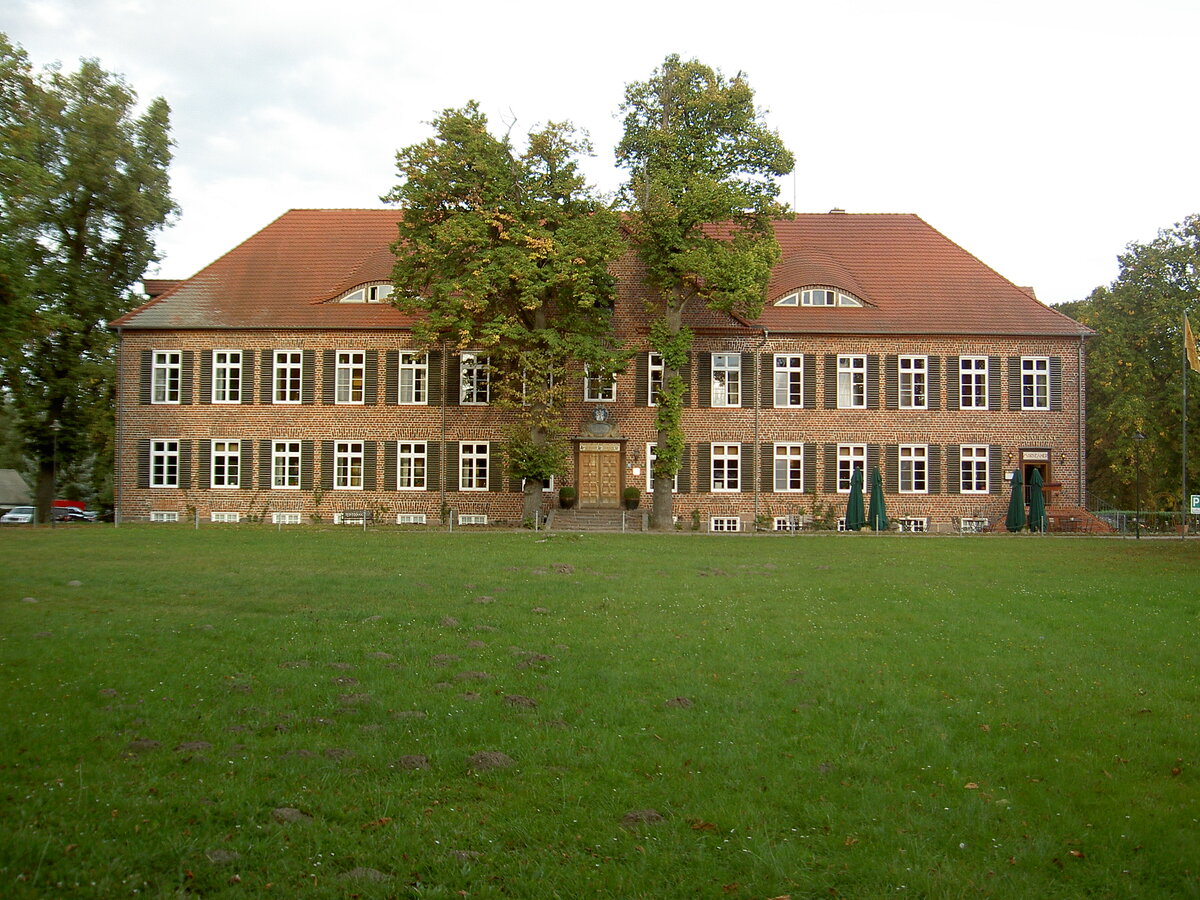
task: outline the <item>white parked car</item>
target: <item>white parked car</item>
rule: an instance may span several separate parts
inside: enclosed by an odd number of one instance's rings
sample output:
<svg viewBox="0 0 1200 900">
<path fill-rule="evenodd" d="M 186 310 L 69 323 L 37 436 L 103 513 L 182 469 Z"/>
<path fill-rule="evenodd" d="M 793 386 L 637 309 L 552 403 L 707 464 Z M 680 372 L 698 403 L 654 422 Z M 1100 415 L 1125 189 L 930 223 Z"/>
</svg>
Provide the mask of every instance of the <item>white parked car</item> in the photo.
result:
<svg viewBox="0 0 1200 900">
<path fill-rule="evenodd" d="M 36 515 L 36 511 L 34 507 L 30 506 L 19 506 L 13 508 L 2 516 L 0 516 L 0 523 L 12 523 L 29 524 L 35 521 Z"/>
</svg>

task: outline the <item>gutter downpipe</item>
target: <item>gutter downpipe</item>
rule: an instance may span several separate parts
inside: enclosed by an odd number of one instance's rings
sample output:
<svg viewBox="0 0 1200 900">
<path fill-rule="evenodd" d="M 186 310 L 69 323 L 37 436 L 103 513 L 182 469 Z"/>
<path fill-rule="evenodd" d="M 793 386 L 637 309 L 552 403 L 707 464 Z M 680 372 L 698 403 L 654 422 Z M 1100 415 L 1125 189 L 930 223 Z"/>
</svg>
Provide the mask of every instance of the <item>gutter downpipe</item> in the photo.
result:
<svg viewBox="0 0 1200 900">
<path fill-rule="evenodd" d="M 1078 436 L 1077 459 L 1079 484 L 1078 488 L 1080 504 L 1086 511 L 1088 502 L 1086 474 L 1086 424 L 1085 420 L 1086 408 L 1085 385 L 1085 335 L 1080 334 L 1078 347 L 1077 376 L 1078 380 L 1077 395 L 1077 432 Z"/>
<path fill-rule="evenodd" d="M 117 383 L 116 399 L 114 413 L 115 440 L 114 479 L 114 495 L 113 520 L 114 528 L 119 527 L 121 522 L 122 481 L 121 476 L 124 459 L 122 450 L 123 446 L 122 400 L 121 391 L 122 381 L 121 377 L 123 357 L 123 331 L 119 326 L 116 330 L 118 338 L 116 363 Z"/>
<path fill-rule="evenodd" d="M 761 485 L 761 477 L 762 457 L 759 439 L 760 424 L 759 419 L 760 415 L 762 386 L 761 365 L 761 351 L 767 344 L 769 340 L 769 333 L 768 329 L 763 329 L 763 339 L 755 352 L 756 364 L 754 422 L 754 453 L 758 463 L 753 468 L 755 476 L 753 482 L 753 527 L 757 529 L 759 514 L 759 496 Z"/>
</svg>

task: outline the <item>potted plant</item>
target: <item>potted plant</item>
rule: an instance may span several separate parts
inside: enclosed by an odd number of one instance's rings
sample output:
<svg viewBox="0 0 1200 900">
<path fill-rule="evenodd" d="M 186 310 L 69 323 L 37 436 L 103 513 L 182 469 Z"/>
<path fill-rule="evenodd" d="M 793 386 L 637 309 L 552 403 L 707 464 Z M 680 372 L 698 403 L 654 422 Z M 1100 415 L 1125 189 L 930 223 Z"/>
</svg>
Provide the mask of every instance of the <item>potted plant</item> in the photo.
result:
<svg viewBox="0 0 1200 900">
<path fill-rule="evenodd" d="M 638 508 L 640 501 L 640 490 L 635 486 L 627 486 L 623 492 L 623 503 L 626 509 L 633 510 Z"/>
<path fill-rule="evenodd" d="M 559 499 L 561 508 L 566 509 L 572 508 L 575 504 L 577 497 L 577 492 L 574 487 L 569 485 L 562 487 L 559 491 Z"/>
</svg>

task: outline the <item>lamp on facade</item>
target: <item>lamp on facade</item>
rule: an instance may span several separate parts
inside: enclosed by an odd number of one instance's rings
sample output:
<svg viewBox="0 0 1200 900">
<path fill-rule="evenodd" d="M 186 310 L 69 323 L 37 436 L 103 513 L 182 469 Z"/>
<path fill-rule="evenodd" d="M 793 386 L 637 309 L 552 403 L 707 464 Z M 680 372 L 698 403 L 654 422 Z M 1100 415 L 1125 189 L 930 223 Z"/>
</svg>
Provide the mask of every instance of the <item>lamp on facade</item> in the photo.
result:
<svg viewBox="0 0 1200 900">
<path fill-rule="evenodd" d="M 1142 443 L 1147 439 L 1143 432 L 1137 431 L 1134 436 L 1135 458 L 1135 503 L 1136 507 L 1135 516 L 1135 533 L 1136 539 L 1140 539 L 1141 491 L 1141 481 L 1140 448 Z"/>
</svg>

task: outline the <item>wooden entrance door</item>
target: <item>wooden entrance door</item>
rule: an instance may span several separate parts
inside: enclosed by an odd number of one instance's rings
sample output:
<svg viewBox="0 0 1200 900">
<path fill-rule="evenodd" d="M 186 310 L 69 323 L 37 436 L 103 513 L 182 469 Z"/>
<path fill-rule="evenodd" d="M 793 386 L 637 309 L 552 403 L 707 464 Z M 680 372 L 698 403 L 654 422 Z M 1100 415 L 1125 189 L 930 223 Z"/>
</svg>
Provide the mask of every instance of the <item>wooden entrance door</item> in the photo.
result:
<svg viewBox="0 0 1200 900">
<path fill-rule="evenodd" d="M 621 494 L 620 445 L 616 443 L 582 443 L 579 449 L 578 478 L 580 507 L 619 507 Z"/>
</svg>

